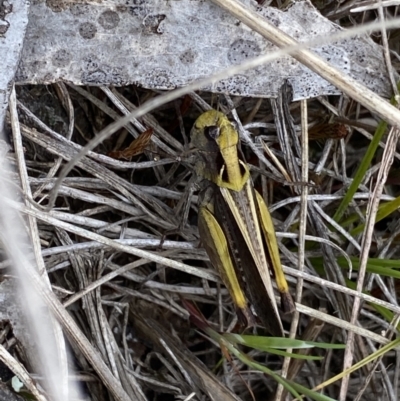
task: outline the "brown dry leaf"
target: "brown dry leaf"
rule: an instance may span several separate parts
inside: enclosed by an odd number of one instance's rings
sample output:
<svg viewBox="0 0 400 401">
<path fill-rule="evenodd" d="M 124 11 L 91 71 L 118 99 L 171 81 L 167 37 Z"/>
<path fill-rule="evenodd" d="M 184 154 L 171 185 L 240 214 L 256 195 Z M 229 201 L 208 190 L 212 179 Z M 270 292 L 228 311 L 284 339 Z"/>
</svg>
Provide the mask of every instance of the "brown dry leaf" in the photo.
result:
<svg viewBox="0 0 400 401">
<path fill-rule="evenodd" d="M 341 123 L 320 123 L 309 129 L 308 136 L 309 134 L 309 140 L 334 139 L 340 139 L 345 137 L 348 133 L 347 129 L 345 125 Z"/>
<path fill-rule="evenodd" d="M 145 149 L 150 142 L 154 129 L 150 128 L 140 134 L 138 138 L 134 139 L 130 145 L 125 149 L 121 151 L 113 151 L 108 154 L 108 156 L 118 159 L 129 159 L 144 152 Z"/>
</svg>

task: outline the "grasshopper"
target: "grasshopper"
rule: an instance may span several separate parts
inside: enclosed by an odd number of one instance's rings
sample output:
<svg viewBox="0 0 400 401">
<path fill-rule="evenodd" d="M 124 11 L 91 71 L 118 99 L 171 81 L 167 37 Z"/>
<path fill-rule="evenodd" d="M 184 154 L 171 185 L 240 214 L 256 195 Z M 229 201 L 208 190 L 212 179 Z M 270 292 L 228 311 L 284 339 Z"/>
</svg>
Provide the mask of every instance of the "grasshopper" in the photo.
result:
<svg viewBox="0 0 400 401">
<path fill-rule="evenodd" d="M 290 294 L 288 285 L 282 269 L 276 237 L 272 219 L 263 198 L 254 188 L 249 169 L 241 151 L 238 132 L 224 114 L 215 110 L 211 110 L 202 114 L 196 121 L 191 132 L 191 147 L 197 149 L 196 173 L 201 180 L 200 204 L 198 218 L 200 238 L 212 264 L 218 271 L 234 302 L 240 320 L 248 326 L 255 326 L 255 318 L 249 306 L 249 301 L 268 332 L 275 336 L 283 336 L 284 332 L 273 290 L 271 278 L 274 277 L 281 296 L 281 306 L 284 312 L 294 311 L 294 304 Z"/>
</svg>

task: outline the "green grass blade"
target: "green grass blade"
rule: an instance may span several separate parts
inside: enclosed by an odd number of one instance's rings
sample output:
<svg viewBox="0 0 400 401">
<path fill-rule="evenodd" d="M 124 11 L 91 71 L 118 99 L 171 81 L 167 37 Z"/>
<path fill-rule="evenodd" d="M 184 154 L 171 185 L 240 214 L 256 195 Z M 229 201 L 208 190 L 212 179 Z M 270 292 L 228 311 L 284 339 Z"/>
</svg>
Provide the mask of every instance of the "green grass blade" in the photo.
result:
<svg viewBox="0 0 400 401">
<path fill-rule="evenodd" d="M 378 147 L 381 140 L 385 132 L 387 127 L 387 122 L 381 121 L 378 126 L 367 150 L 355 175 L 353 180 L 348 189 L 335 214 L 334 213 L 333 219 L 337 222 L 339 222 L 343 216 L 348 206 L 352 200 L 366 173 L 369 167 Z"/>
<path fill-rule="evenodd" d="M 252 335 L 244 335 L 229 333 L 223 335 L 225 339 L 235 344 L 240 344 L 245 345 L 254 349 L 263 350 L 269 352 L 274 349 L 288 349 L 286 348 L 299 349 L 317 348 L 328 349 L 341 349 L 345 348 L 345 344 L 336 344 L 322 343 L 285 338 L 271 337 Z"/>
<path fill-rule="evenodd" d="M 382 276 L 390 277 L 400 279 L 400 261 L 396 260 L 369 258 L 367 264 L 367 273 L 373 273 L 378 274 Z M 323 267 L 323 262 L 322 258 L 318 257 L 319 258 L 310 258 L 315 269 L 316 269 L 322 276 L 324 272 Z M 344 257 L 338 257 L 337 260 L 338 265 L 343 269 L 348 269 L 348 263 Z M 351 257 L 353 269 L 357 271 L 359 267 L 359 258 L 355 257 Z"/>
<path fill-rule="evenodd" d="M 397 211 L 400 206 L 400 197 L 397 197 L 397 198 L 389 202 L 383 203 L 385 204 L 380 205 L 377 213 L 375 223 L 379 222 L 380 221 L 388 216 L 394 212 Z M 364 229 L 365 225 L 365 224 L 361 224 L 349 232 L 353 236 L 360 234 Z"/>
<path fill-rule="evenodd" d="M 294 359 L 309 360 L 322 360 L 324 357 L 308 355 L 302 354 L 292 353 L 276 349 L 267 349 L 265 351 L 271 354 L 279 355 L 280 356 L 289 357 Z"/>
<path fill-rule="evenodd" d="M 385 121 L 381 121 L 378 126 L 372 139 L 365 155 L 355 175 L 353 180 L 348 189 L 348 190 L 340 204 L 333 218 L 337 222 L 339 222 L 343 216 L 348 206 L 352 200 L 366 173 L 375 154 L 381 140 L 385 132 L 387 127 L 387 123 Z M 395 98 L 392 97 L 391 102 L 392 106 L 396 104 Z M 400 90 L 400 82 L 396 85 Z"/>
<path fill-rule="evenodd" d="M 245 345 L 252 348 L 260 350 L 279 348 L 285 349 L 287 348 L 300 349 L 309 348 L 313 348 L 315 345 L 308 345 L 305 341 L 286 338 L 275 337 L 271 337 L 252 335 L 244 335 L 229 333 L 224 334 L 224 336 L 229 342 Z"/>
</svg>

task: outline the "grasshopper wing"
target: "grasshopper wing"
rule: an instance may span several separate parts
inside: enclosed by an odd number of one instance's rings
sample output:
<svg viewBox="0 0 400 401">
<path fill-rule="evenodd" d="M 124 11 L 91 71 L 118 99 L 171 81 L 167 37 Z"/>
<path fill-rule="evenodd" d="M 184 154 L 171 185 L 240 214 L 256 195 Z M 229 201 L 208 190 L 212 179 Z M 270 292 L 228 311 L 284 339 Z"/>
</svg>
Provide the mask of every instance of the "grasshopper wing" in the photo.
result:
<svg viewBox="0 0 400 401">
<path fill-rule="evenodd" d="M 239 317 L 242 323 L 249 325 L 254 325 L 254 317 L 248 306 L 246 298 L 242 290 L 241 281 L 236 274 L 226 237 L 218 222 L 210 209 L 205 204 L 199 208 L 198 226 L 201 240 L 213 266 L 217 269 L 234 302 Z"/>
<path fill-rule="evenodd" d="M 277 312 L 275 299 L 271 299 L 266 289 L 258 268 L 256 263 L 247 245 L 243 235 L 228 205 L 220 192 L 216 190 L 215 199 L 215 214 L 226 238 L 234 264 L 237 276 L 243 277 L 244 292 L 251 302 L 264 327 L 266 328 L 268 332 L 275 336 L 284 336 L 281 319 Z"/>
</svg>

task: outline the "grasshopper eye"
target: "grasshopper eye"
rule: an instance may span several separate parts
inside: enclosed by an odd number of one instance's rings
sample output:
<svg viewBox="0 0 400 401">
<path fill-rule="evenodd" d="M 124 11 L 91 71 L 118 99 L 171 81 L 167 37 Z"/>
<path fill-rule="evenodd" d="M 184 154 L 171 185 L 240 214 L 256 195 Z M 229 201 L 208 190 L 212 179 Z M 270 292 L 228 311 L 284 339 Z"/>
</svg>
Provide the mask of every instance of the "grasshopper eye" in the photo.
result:
<svg viewBox="0 0 400 401">
<path fill-rule="evenodd" d="M 205 127 L 204 131 L 206 138 L 210 139 L 215 140 L 219 137 L 220 133 L 220 128 L 217 126 L 207 126 L 209 127 Z"/>
</svg>

